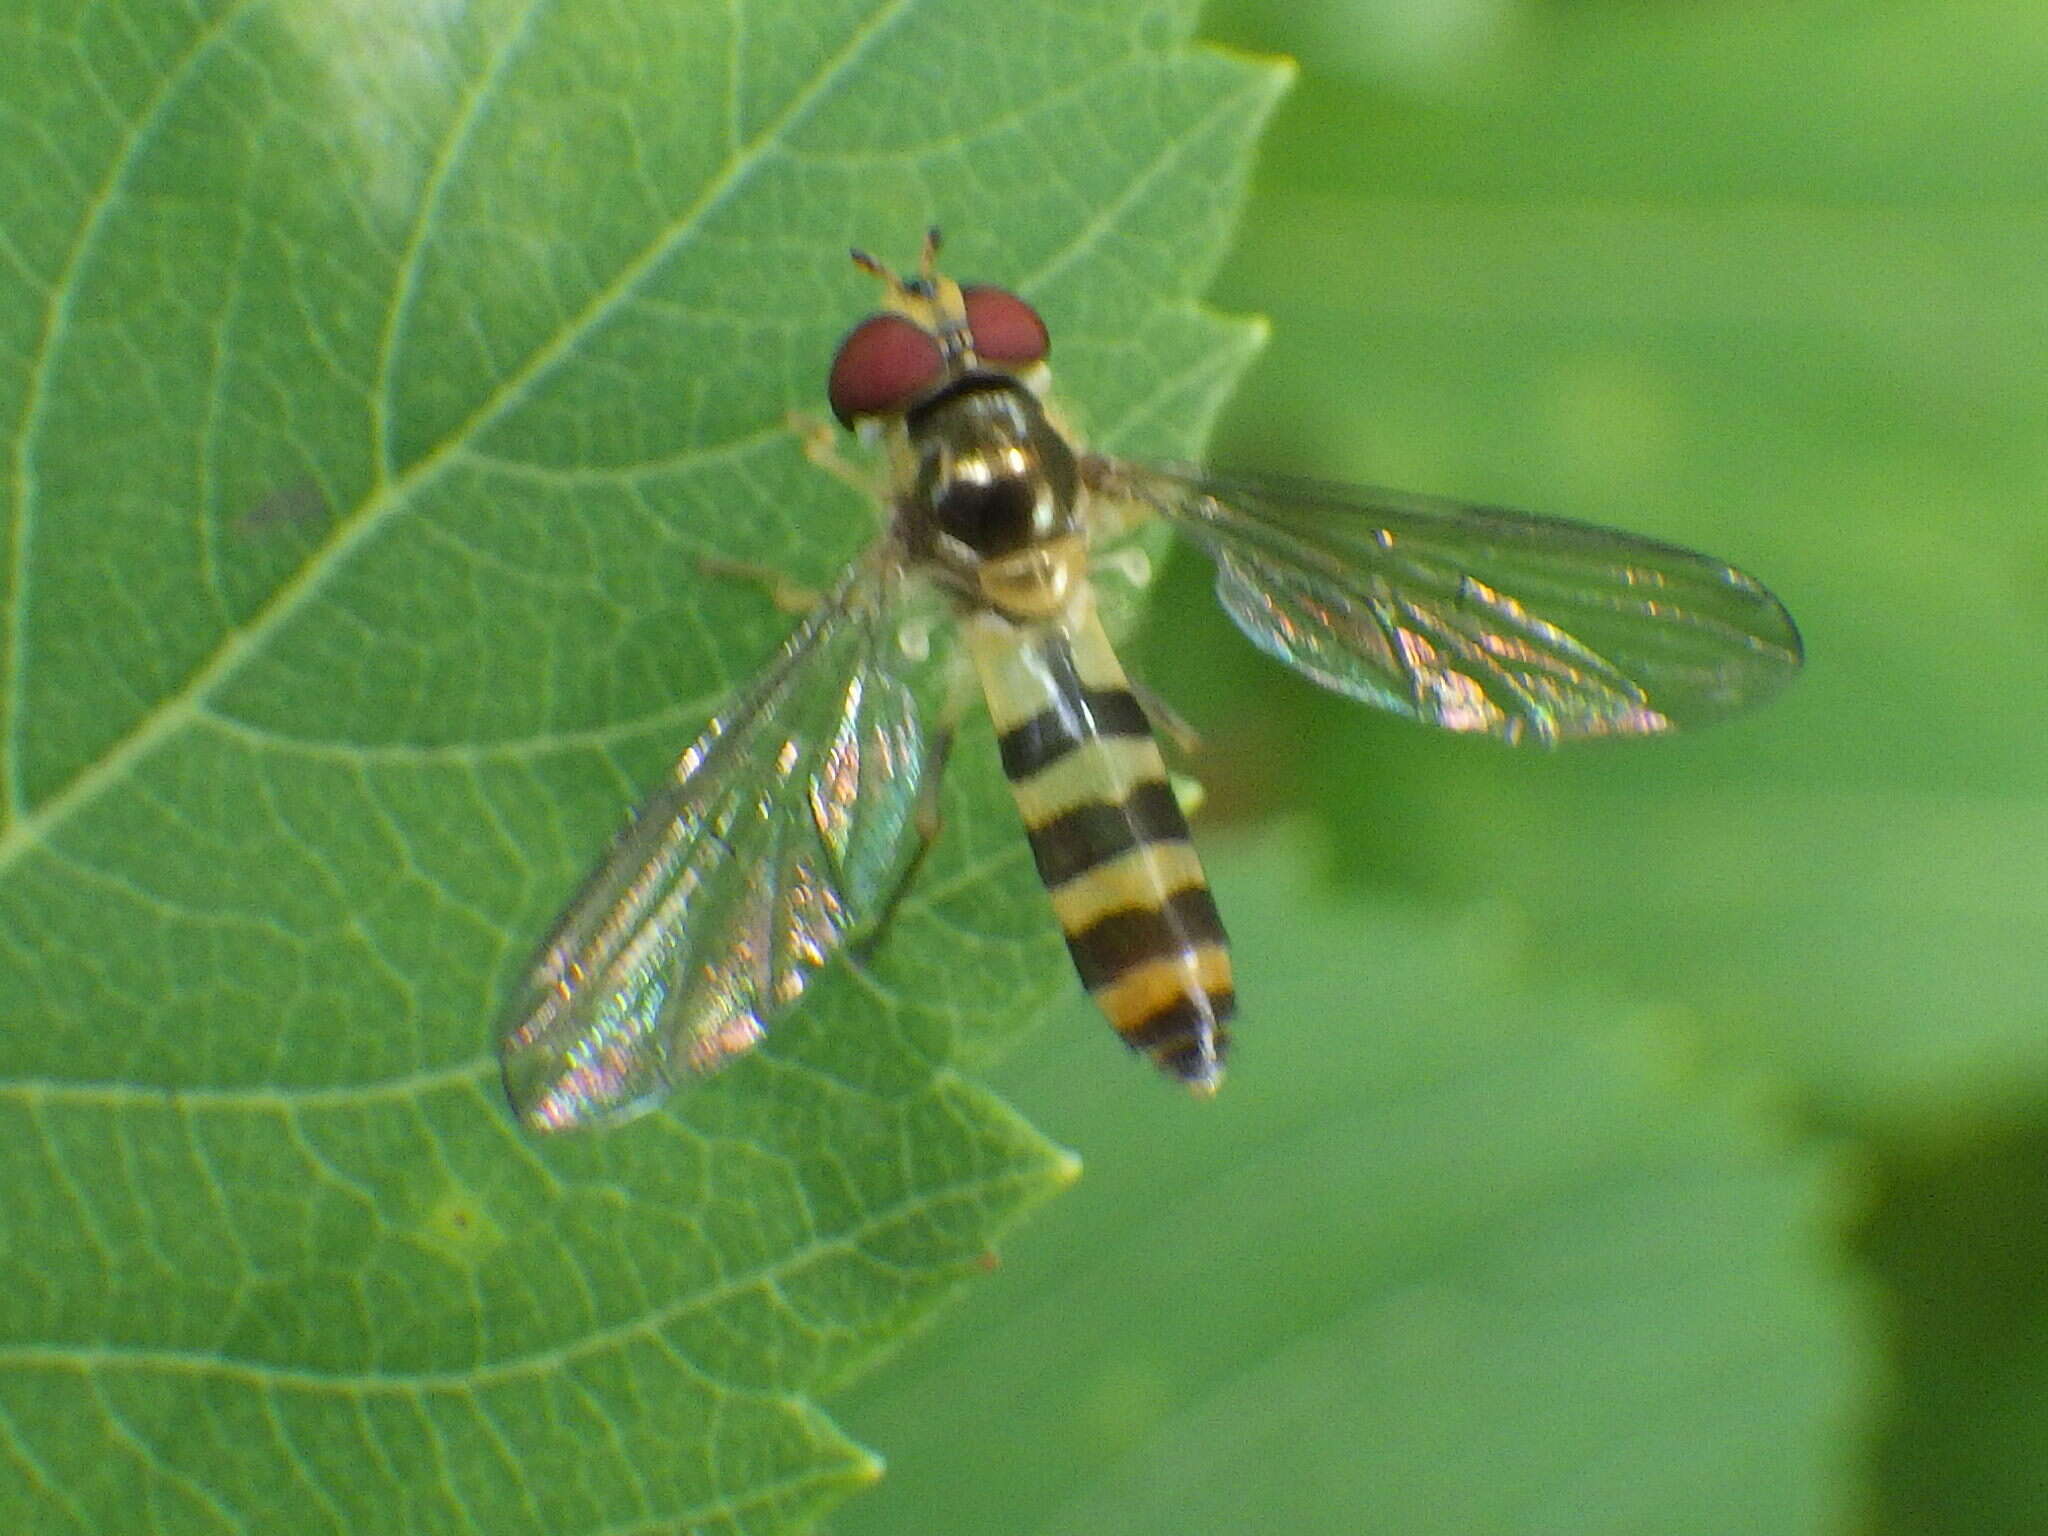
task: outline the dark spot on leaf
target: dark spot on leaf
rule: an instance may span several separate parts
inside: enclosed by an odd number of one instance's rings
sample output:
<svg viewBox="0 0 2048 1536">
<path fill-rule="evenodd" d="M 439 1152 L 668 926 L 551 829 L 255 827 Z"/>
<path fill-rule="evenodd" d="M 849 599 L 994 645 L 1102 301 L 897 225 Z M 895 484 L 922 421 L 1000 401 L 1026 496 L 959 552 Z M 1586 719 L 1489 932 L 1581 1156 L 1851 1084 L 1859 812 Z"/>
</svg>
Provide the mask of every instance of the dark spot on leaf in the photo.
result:
<svg viewBox="0 0 2048 1536">
<path fill-rule="evenodd" d="M 232 524 L 235 532 L 244 536 L 253 536 L 265 530 L 287 525 L 311 525 L 326 521 L 331 516 L 331 508 L 317 483 L 310 479 L 304 479 L 267 494 Z"/>
</svg>

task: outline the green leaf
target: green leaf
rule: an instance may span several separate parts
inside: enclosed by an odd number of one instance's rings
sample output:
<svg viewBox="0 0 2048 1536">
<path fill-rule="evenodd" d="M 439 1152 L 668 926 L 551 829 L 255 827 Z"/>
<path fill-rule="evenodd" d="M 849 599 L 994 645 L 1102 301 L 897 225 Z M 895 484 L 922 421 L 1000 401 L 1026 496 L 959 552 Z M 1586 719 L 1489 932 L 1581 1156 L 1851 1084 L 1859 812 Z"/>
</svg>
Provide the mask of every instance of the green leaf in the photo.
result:
<svg viewBox="0 0 2048 1536">
<path fill-rule="evenodd" d="M 868 538 L 874 513 L 803 461 L 783 414 L 816 407 L 832 341 L 873 297 L 844 254 L 854 239 L 904 261 L 928 222 L 948 227 L 952 268 L 1021 286 L 1052 319 L 1065 381 L 1109 439 L 1186 452 L 1255 339 L 1194 303 L 1219 254 L 1250 141 L 1283 75 L 1186 45 L 1187 5 L 988 8 L 929 0 L 612 4 L 50 1 L 0 21 L 6 132 L 0 155 L 0 421 L 6 422 L 0 973 L 11 1006 L 0 1127 L 0 1527 L 35 1532 L 784 1530 L 803 1526 L 878 1468 L 812 1406 L 974 1273 L 994 1233 L 1072 1177 L 1072 1162 L 958 1072 L 1072 989 L 984 735 L 964 750 L 936 863 L 875 968 L 834 970 L 765 1051 L 657 1118 L 612 1136 L 533 1146 L 510 1126 L 490 1057 L 492 1018 L 517 967 L 630 802 L 788 625 L 755 590 L 702 579 L 703 554 L 769 563 L 814 581 Z"/>
<path fill-rule="evenodd" d="M 1664 1022 L 1596 987 L 1566 985 L 1497 904 L 1429 915 L 1392 901 L 1332 901 L 1310 878 L 1299 837 L 1209 839 L 1211 874 L 1236 943 L 1243 1007 L 1232 1082 L 1211 1106 L 1139 1094 L 1072 1039 L 1021 1056 L 1000 1075 L 1016 1099 L 1091 1151 L 1091 1175 L 1016 1247 L 969 1318 L 949 1319 L 856 1393 L 845 1411 L 899 1448 L 900 1473 L 834 1524 L 845 1535 L 932 1527 L 1002 1536 L 1276 1530 L 1303 1536 L 1440 1532 L 1791 1536 L 1835 1531 L 1858 1502 L 1855 1444 L 1874 1379 L 1874 1321 L 1836 1267 L 1845 1189 L 1834 1161 L 1726 1084 L 1682 1070 Z M 1001 1452 L 959 1426 L 1001 1422 Z"/>
</svg>

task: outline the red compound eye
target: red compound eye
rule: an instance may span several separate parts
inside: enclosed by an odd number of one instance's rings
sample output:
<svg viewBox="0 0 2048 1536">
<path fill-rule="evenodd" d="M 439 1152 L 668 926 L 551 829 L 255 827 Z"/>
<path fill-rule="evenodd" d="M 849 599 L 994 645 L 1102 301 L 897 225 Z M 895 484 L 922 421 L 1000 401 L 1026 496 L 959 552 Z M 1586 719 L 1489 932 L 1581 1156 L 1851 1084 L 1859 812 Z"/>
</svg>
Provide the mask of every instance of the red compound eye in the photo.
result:
<svg viewBox="0 0 2048 1536">
<path fill-rule="evenodd" d="M 884 313 L 868 317 L 853 328 L 839 346 L 830 371 L 828 395 L 832 409 L 842 424 L 850 426 L 859 417 L 900 413 L 941 382 L 945 372 L 943 355 L 936 338 L 900 314 Z"/>
<path fill-rule="evenodd" d="M 961 289 L 968 323 L 978 357 L 985 362 L 1015 368 L 1042 361 L 1049 353 L 1049 337 L 1044 321 L 1028 303 L 1009 291 L 989 286 L 972 286 Z"/>
</svg>

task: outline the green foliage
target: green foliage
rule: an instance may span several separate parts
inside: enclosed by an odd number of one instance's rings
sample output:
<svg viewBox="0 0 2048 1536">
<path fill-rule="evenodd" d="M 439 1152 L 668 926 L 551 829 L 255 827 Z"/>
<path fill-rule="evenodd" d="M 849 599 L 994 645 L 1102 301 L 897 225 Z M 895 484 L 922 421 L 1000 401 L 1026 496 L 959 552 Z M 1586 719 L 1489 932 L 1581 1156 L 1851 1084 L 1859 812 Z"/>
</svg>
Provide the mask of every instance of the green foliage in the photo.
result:
<svg viewBox="0 0 2048 1536">
<path fill-rule="evenodd" d="M 955 1070 L 1071 990 L 984 739 L 963 754 L 945 844 L 877 966 L 835 971 L 769 1049 L 665 1115 L 616 1135 L 535 1147 L 511 1129 L 488 1054 L 496 1000 L 629 801 L 786 625 L 758 592 L 702 579 L 704 554 L 769 563 L 814 580 L 864 541 L 872 513 L 803 462 L 783 413 L 814 404 L 833 339 L 872 297 L 843 254 L 853 239 L 905 260 L 927 222 L 948 226 L 957 269 L 1016 282 L 1068 328 L 1061 356 L 1109 437 L 1186 453 L 1252 341 L 1194 306 L 1224 243 L 1246 147 L 1282 76 L 1185 47 L 1182 6 L 1062 5 L 992 33 L 982 7 L 928 0 L 743 4 L 57 3 L 0 20 L 6 135 L 0 155 L 0 419 L 6 422 L 0 989 L 11 999 L 0 1130 L 0 1527 L 39 1532 L 777 1530 L 800 1527 L 877 1470 L 809 1401 L 869 1363 L 966 1276 L 1009 1220 L 1071 1178 L 1071 1161 Z"/>
</svg>

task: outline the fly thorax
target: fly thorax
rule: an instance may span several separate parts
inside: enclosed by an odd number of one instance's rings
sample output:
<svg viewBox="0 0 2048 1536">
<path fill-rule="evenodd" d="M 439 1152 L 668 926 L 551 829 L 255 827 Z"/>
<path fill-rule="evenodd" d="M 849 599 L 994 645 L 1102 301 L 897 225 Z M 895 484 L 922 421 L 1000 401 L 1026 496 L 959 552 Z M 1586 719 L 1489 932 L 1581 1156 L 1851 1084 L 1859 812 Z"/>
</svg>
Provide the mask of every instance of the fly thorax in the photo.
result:
<svg viewBox="0 0 2048 1536">
<path fill-rule="evenodd" d="M 898 510 L 905 547 L 949 576 L 955 589 L 1025 617 L 1055 610 L 1072 584 L 1081 528 L 1076 506 L 1079 481 L 1073 452 L 1026 387 L 1007 375 L 968 374 L 910 413 L 906 425 L 917 468 L 912 490 Z"/>
</svg>

